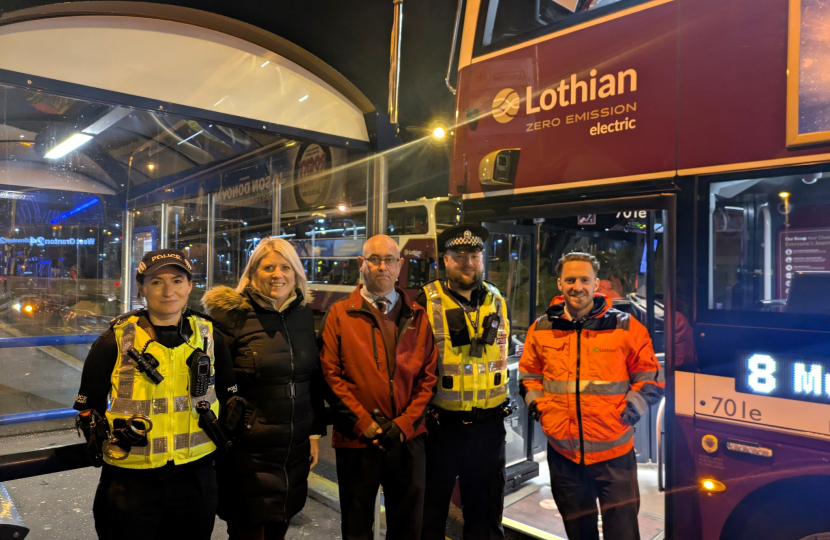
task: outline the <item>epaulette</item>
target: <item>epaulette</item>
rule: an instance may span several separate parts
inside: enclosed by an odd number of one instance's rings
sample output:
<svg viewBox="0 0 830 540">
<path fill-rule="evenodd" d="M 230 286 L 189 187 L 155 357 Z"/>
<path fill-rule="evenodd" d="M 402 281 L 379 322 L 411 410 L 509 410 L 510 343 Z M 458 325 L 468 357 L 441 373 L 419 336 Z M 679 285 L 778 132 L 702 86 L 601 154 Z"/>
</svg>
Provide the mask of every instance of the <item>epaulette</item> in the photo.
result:
<svg viewBox="0 0 830 540">
<path fill-rule="evenodd" d="M 188 307 L 185 310 L 183 314 L 184 317 L 196 316 L 214 324 L 216 323 L 215 319 L 208 315 L 202 312 L 194 310 Z"/>
<path fill-rule="evenodd" d="M 139 315 L 144 312 L 146 312 L 146 308 L 143 307 L 138 309 L 122 314 L 114 318 L 110 322 L 110 326 L 111 328 L 130 317 Z"/>
</svg>

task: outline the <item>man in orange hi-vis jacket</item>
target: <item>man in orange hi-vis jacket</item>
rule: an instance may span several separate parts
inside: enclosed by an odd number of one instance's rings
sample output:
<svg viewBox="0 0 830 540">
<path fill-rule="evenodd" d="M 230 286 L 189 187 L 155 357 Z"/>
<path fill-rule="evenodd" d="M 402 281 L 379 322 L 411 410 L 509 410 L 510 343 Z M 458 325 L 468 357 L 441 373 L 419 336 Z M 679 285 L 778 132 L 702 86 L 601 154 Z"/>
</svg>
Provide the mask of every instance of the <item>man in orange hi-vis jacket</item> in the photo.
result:
<svg viewBox="0 0 830 540">
<path fill-rule="evenodd" d="M 563 296 L 555 298 L 545 314 L 534 322 L 527 334 L 519 370 L 521 390 L 531 414 L 539 419 L 548 439 L 548 458 L 553 496 L 563 520 L 569 540 L 599 540 L 596 499 L 602 512 L 603 532 L 605 540 L 639 540 L 638 520 L 639 496 L 636 461 L 633 448 L 633 427 L 650 406 L 661 399 L 664 389 L 664 375 L 654 353 L 651 340 L 644 326 L 628 314 L 612 308 L 610 299 L 597 293 L 599 263 L 591 254 L 571 253 L 561 258 L 557 266 L 558 284 Z"/>
</svg>

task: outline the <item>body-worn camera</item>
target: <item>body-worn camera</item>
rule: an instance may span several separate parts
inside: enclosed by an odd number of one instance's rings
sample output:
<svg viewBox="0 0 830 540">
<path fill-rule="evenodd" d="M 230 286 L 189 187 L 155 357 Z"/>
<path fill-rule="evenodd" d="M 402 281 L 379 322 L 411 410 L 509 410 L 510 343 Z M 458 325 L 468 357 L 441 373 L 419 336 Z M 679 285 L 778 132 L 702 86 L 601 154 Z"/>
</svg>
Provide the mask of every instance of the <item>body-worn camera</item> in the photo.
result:
<svg viewBox="0 0 830 540">
<path fill-rule="evenodd" d="M 195 350 L 188 360 L 188 364 L 190 369 L 190 392 L 192 397 L 199 398 L 205 396 L 210 385 L 211 379 L 211 360 L 208 354 L 200 350 Z"/>
<path fill-rule="evenodd" d="M 498 331 L 501 320 L 500 314 L 494 312 L 484 318 L 481 341 L 487 345 L 493 345 L 495 342 L 498 335 Z"/>
<path fill-rule="evenodd" d="M 155 369 L 160 365 L 158 361 L 151 353 L 142 353 L 134 348 L 127 351 L 128 356 L 134 361 L 140 373 L 146 373 L 153 383 L 157 385 L 161 383 L 165 378 Z"/>
</svg>

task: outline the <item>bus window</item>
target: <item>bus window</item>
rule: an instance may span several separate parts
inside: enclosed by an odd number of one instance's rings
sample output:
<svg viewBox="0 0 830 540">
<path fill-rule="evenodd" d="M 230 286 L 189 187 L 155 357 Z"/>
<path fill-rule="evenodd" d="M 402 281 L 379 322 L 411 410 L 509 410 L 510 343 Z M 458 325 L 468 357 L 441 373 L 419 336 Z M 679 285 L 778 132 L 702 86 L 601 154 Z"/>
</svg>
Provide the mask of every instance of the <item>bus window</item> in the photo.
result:
<svg viewBox="0 0 830 540">
<path fill-rule="evenodd" d="M 388 208 L 388 220 L 387 234 L 397 236 L 406 235 L 427 234 L 429 231 L 428 213 L 425 206 L 420 205 L 411 207 Z"/>
<path fill-rule="evenodd" d="M 436 277 L 436 267 L 434 258 L 426 259 L 408 259 L 406 282 L 405 289 L 419 289 Z"/>
<path fill-rule="evenodd" d="M 621 0 L 509 0 L 490 0 L 482 3 L 479 21 L 480 43 L 482 47 L 489 47 L 500 42 L 505 46 L 529 39 L 536 36 L 548 33 L 560 26 L 555 24 L 577 14 L 587 12 L 615 4 Z"/>
<path fill-rule="evenodd" d="M 447 201 L 437 202 L 435 209 L 435 221 L 437 232 L 439 232 L 458 224 L 461 216 L 460 207 L 457 203 Z"/>
<path fill-rule="evenodd" d="M 709 187 L 709 230 L 708 309 L 800 313 L 830 313 L 830 204 L 830 172 L 813 172 L 779 177 L 750 179 L 712 183 Z"/>
</svg>

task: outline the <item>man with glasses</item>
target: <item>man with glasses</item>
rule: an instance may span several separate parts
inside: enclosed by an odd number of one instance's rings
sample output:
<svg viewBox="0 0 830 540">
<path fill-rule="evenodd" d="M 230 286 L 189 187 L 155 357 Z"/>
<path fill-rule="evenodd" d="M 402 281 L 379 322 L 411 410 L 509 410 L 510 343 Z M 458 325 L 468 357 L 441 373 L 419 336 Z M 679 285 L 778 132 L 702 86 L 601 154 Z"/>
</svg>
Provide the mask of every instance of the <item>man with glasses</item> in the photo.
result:
<svg viewBox="0 0 830 540">
<path fill-rule="evenodd" d="M 464 522 L 463 534 L 464 540 L 503 539 L 505 534 L 501 524 L 504 498 L 505 432 L 503 418 L 511 413 L 507 385 L 507 368 L 509 316 L 505 300 L 497 288 L 483 279 L 483 249 L 489 231 L 475 224 L 460 224 L 444 231 L 438 238 L 439 249 L 444 249 L 445 278 L 428 283 L 416 300 L 428 312 L 438 352 L 438 381 L 428 420 L 429 435 L 426 451 L 427 483 L 422 540 L 444 540 L 450 501 L 457 477 L 459 482 Z"/>
<path fill-rule="evenodd" d="M 389 236 L 377 235 L 367 241 L 358 260 L 363 281 L 350 295 L 331 306 L 324 320 L 320 351 L 322 368 L 330 390 L 327 400 L 332 406 L 334 414 L 332 445 L 335 449 L 341 509 L 341 527 L 344 540 L 372 538 L 375 500 L 379 486 L 383 486 L 387 516 L 387 538 L 415 540 L 421 536 L 425 487 L 425 447 L 426 429 L 423 420 L 435 383 L 436 348 L 426 312 L 395 286 L 400 270 L 401 259 L 397 244 Z"/>
</svg>

